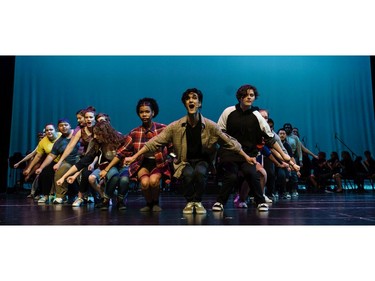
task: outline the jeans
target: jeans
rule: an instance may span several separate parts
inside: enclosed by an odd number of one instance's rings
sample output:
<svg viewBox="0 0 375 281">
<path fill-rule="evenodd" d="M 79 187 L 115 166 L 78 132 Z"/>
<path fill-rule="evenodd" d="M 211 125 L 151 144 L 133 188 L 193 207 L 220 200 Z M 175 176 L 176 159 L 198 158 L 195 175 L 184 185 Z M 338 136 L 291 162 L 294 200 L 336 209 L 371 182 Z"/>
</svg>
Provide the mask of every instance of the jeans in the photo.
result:
<svg viewBox="0 0 375 281">
<path fill-rule="evenodd" d="M 181 178 L 182 180 L 182 186 L 183 190 L 182 191 L 183 195 L 188 202 L 202 202 L 202 197 L 205 191 L 207 182 L 208 174 L 208 170 L 209 164 L 205 161 L 192 161 L 183 169 Z"/>
<path fill-rule="evenodd" d="M 128 171 L 128 167 L 123 167 L 119 169 L 117 168 L 119 167 L 113 166 L 108 172 L 106 176 L 106 182 L 105 193 L 108 197 L 112 197 L 117 187 L 118 189 L 118 196 L 124 198 L 126 198 L 128 193 L 129 185 L 129 179 L 127 171 Z"/>
</svg>

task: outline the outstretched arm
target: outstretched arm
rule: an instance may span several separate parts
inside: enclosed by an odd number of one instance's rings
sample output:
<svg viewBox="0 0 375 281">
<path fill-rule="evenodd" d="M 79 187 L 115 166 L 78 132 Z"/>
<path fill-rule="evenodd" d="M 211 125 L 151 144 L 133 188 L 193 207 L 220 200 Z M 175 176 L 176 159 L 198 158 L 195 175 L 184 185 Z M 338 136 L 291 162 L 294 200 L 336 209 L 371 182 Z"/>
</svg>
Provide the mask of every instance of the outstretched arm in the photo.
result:
<svg viewBox="0 0 375 281">
<path fill-rule="evenodd" d="M 73 165 L 61 178 L 56 181 L 56 184 L 60 186 L 62 185 L 67 177 L 77 172 L 78 170 L 76 166 L 77 165 Z"/>
<path fill-rule="evenodd" d="M 100 178 L 104 178 L 110 169 L 117 164 L 120 160 L 121 159 L 116 156 L 115 156 L 110 163 L 109 163 L 105 169 L 100 171 Z"/>
<path fill-rule="evenodd" d="M 282 150 L 280 146 L 276 141 L 272 146 L 273 149 L 279 153 L 281 157 L 285 162 L 289 163 L 291 159 L 291 157 Z"/>
<path fill-rule="evenodd" d="M 316 155 L 308 149 L 302 144 L 301 145 L 302 151 L 312 156 L 313 158 L 318 159 L 318 156 Z"/>
<path fill-rule="evenodd" d="M 35 165 L 41 161 L 43 155 L 39 153 L 36 153 L 36 154 L 32 161 L 28 166 L 23 172 L 24 175 L 27 176 L 28 176 L 30 172 Z"/>
<path fill-rule="evenodd" d="M 248 156 L 241 148 L 241 151 L 238 153 L 243 156 L 247 162 L 251 165 L 255 165 L 257 163 L 256 158 L 257 157 L 252 157 Z"/>
<path fill-rule="evenodd" d="M 35 150 L 37 150 L 35 147 L 34 151 L 33 151 L 26 156 L 21 160 L 15 164 L 14 163 L 14 168 L 18 168 L 18 166 L 22 163 L 27 161 L 32 158 L 36 155 L 37 151 Z"/>
<path fill-rule="evenodd" d="M 126 157 L 125 160 L 125 165 L 129 165 L 135 161 L 138 157 L 149 151 L 150 150 L 146 147 L 148 146 L 143 146 L 139 151 L 132 156 L 130 157 Z"/>
<path fill-rule="evenodd" d="M 276 149 L 272 148 L 271 149 L 272 152 L 271 157 L 272 155 L 272 154 L 276 156 L 275 161 L 277 161 L 276 158 L 280 160 L 283 163 L 279 164 L 282 168 L 286 168 L 285 167 L 284 163 L 286 163 L 286 167 L 288 167 L 288 166 L 293 170 L 297 172 L 300 171 L 300 166 L 295 163 L 295 159 L 292 157 L 290 157 L 290 161 L 285 161 L 283 158 Z M 272 159 L 271 160 L 276 164 Z M 278 166 L 277 164 L 276 166 Z"/>
<path fill-rule="evenodd" d="M 65 149 L 58 162 L 54 165 L 53 169 L 56 171 L 58 170 L 62 163 L 69 155 L 73 150 L 76 145 L 79 141 L 81 137 L 81 130 L 79 130 L 75 136 L 71 139 Z"/>
<path fill-rule="evenodd" d="M 68 177 L 66 180 L 69 184 L 72 184 L 81 173 L 83 171 L 81 170 L 76 172 L 75 171 L 74 175 Z"/>
<path fill-rule="evenodd" d="M 51 153 L 49 153 L 40 166 L 35 172 L 35 174 L 40 174 L 44 168 L 50 164 L 57 156 Z"/>
</svg>

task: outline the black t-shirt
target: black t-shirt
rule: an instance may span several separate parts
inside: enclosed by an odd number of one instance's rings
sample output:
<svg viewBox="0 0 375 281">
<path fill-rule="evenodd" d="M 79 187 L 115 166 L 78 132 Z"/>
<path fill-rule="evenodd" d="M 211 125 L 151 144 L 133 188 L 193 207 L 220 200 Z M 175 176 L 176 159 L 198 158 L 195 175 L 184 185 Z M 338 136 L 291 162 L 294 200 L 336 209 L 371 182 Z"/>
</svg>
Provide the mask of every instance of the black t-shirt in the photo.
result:
<svg viewBox="0 0 375 281">
<path fill-rule="evenodd" d="M 188 123 L 186 124 L 186 128 L 187 150 L 187 159 L 190 160 L 207 160 L 208 156 L 202 153 L 202 143 L 201 136 L 202 124 L 200 119 L 199 121 L 195 127 L 193 127 Z"/>
</svg>

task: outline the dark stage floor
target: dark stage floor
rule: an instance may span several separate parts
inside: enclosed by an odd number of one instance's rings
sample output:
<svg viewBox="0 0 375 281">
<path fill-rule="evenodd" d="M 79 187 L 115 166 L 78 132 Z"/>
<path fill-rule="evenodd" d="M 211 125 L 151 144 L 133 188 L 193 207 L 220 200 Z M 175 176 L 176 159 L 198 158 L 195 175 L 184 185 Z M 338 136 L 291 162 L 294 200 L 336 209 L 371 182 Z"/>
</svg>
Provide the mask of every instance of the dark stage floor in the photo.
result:
<svg viewBox="0 0 375 281">
<path fill-rule="evenodd" d="M 182 212 L 185 202 L 182 196 L 173 192 L 165 192 L 161 194 L 161 206 L 163 210 L 159 213 L 142 213 L 138 211 L 143 206 L 144 200 L 140 193 L 134 192 L 129 194 L 127 210 L 120 211 L 113 207 L 106 211 L 94 208 L 94 204 L 89 204 L 78 207 L 73 207 L 69 204 L 57 205 L 52 204 L 40 205 L 27 197 L 26 191 L 15 194 L 2 194 L 0 201 L 0 225 L 178 225 L 295 225 L 299 226 L 310 225 L 375 225 L 375 191 L 367 190 L 363 194 L 348 190 L 340 194 L 331 193 L 319 194 L 300 193 L 298 199 L 285 200 L 281 199 L 270 205 L 269 212 L 258 212 L 254 205 L 246 209 L 234 209 L 232 196 L 223 213 L 212 212 L 211 208 L 215 200 L 215 196 L 211 194 L 205 196 L 203 203 L 207 210 L 207 215 L 194 214 L 185 216 Z"/>
</svg>

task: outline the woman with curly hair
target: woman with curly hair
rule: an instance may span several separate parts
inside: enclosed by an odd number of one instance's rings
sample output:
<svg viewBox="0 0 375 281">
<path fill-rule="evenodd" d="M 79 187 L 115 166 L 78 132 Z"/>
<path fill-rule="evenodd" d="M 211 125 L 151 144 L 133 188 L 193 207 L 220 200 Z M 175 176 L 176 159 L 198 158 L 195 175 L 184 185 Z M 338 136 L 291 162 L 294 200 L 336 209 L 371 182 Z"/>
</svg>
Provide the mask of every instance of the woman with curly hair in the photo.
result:
<svg viewBox="0 0 375 281">
<path fill-rule="evenodd" d="M 116 154 L 116 150 L 121 144 L 123 139 L 122 134 L 112 127 L 110 123 L 106 121 L 96 122 L 93 128 L 93 138 L 88 147 L 86 154 L 59 179 L 55 184 L 61 185 L 66 178 L 70 184 L 71 179 L 67 178 L 71 175 L 81 170 L 88 169 L 89 165 L 94 165 L 96 169 L 92 172 L 90 174 L 87 179 L 82 178 L 81 180 L 78 197 L 72 206 L 79 206 L 84 202 L 83 196 L 88 190 L 90 186 L 90 182 L 96 182 L 91 178 L 99 179 L 100 170 L 104 167 L 106 162 L 110 162 Z M 105 197 L 104 190 L 100 188 L 100 185 L 95 184 L 91 184 L 95 191 L 100 195 L 101 202 L 96 207 L 102 207 L 103 205 L 109 205 L 109 198 Z M 111 184 L 112 177 L 118 173 L 117 167 L 113 167 L 108 172 L 105 178 L 106 186 Z M 117 182 L 113 183 L 117 185 Z"/>
</svg>

